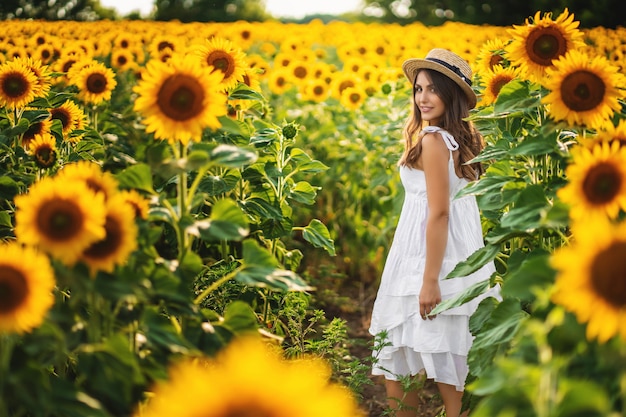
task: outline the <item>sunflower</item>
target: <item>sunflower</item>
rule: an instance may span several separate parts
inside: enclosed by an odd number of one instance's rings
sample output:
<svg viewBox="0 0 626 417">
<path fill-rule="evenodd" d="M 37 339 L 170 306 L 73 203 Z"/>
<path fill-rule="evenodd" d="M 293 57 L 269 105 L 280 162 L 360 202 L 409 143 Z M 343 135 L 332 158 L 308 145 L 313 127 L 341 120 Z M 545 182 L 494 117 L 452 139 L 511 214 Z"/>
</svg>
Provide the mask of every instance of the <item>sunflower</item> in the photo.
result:
<svg viewBox="0 0 626 417">
<path fill-rule="evenodd" d="M 583 32 L 578 30 L 579 22 L 574 20 L 574 15 L 569 13 L 567 8 L 553 21 L 550 13 L 546 13 L 542 19 L 538 11 L 531 22 L 528 18 L 525 26 L 513 25 L 513 29 L 508 30 L 513 39 L 508 54 L 509 59 L 513 65 L 522 67 L 530 79 L 541 84 L 545 75 L 545 70 L 553 65 L 553 61 L 560 58 L 570 51 L 584 47 Z"/>
<path fill-rule="evenodd" d="M 74 75 L 70 78 L 70 82 L 79 88 L 78 98 L 87 103 L 98 104 L 106 100 L 110 100 L 111 94 L 117 83 L 115 80 L 115 73 L 109 68 L 100 62 L 94 61 L 81 69 Z"/>
<path fill-rule="evenodd" d="M 14 242 L 6 244 L 0 244 L 0 333 L 21 333 L 28 332 L 41 325 L 54 302 L 53 292 L 55 284 L 54 273 L 48 257 L 32 248 L 23 246 L 19 243 Z"/>
<path fill-rule="evenodd" d="M 59 59 L 55 60 L 52 66 L 53 70 L 64 75 L 56 78 L 55 79 L 55 83 L 60 83 L 69 81 L 67 74 L 71 69 L 81 58 L 77 55 L 73 55 L 63 54 Z"/>
<path fill-rule="evenodd" d="M 509 63 L 506 57 L 506 48 L 508 42 L 500 38 L 493 38 L 495 39 L 488 40 L 481 48 L 477 58 L 478 67 L 476 73 L 482 77 L 485 74 L 493 72 L 495 66 L 498 65 L 507 68 Z"/>
<path fill-rule="evenodd" d="M 621 108 L 619 99 L 626 97 L 624 76 L 602 56 L 596 56 L 591 59 L 585 54 L 574 50 L 554 62 L 554 68 L 547 71 L 548 77 L 545 83 L 545 87 L 552 91 L 541 100 L 546 104 L 551 115 L 557 121 L 563 120 L 572 126 L 576 125 L 591 128 L 601 128 L 606 126 L 613 114 Z"/>
<path fill-rule="evenodd" d="M 190 417 L 198 416 L 211 417 L 230 417 L 234 416 L 311 417 L 327 416 L 342 417 L 358 417 L 363 415 L 347 388 L 328 382 L 329 372 L 327 366 L 320 360 L 285 360 L 281 358 L 277 348 L 271 349 L 259 339 L 249 336 L 232 342 L 215 359 L 177 362 L 171 369 L 169 380 L 156 385 L 152 399 L 135 416 L 148 417 L 163 417 L 167 416 Z M 215 384 L 207 384 L 207 381 L 220 381 Z"/>
<path fill-rule="evenodd" d="M 365 100 L 367 96 L 367 92 L 362 88 L 357 86 L 345 88 L 341 93 L 340 100 L 341 104 L 348 109 L 355 110 L 361 107 Z"/>
<path fill-rule="evenodd" d="M 0 66 L 0 105 L 12 109 L 24 107 L 35 99 L 38 89 L 38 80 L 36 75 L 29 67 L 25 66 L 23 59 L 15 59 Z"/>
<path fill-rule="evenodd" d="M 113 175 L 107 171 L 103 171 L 97 163 L 85 160 L 71 163 L 64 165 L 57 175 L 58 180 L 63 181 L 79 181 L 85 183 L 87 187 L 96 193 L 102 193 L 106 202 L 118 193 L 118 182 Z"/>
<path fill-rule="evenodd" d="M 134 190 L 123 190 L 119 193 L 127 204 L 134 208 L 134 217 L 146 220 L 148 219 L 149 209 L 149 201 L 142 196 L 139 192 L 133 189 Z"/>
<path fill-rule="evenodd" d="M 15 235 L 19 241 L 25 244 L 39 247 L 46 252 L 68 265 L 73 265 L 85 249 L 105 236 L 104 222 L 106 214 L 103 195 L 88 188 L 84 183 L 77 181 L 59 181 L 54 177 L 46 177 L 31 186 L 27 194 L 15 196 L 16 213 Z"/>
<path fill-rule="evenodd" d="M 613 224 L 606 219 L 596 218 L 574 226 L 575 240 L 571 245 L 559 249 L 551 256 L 551 263 L 557 272 L 555 286 L 551 297 L 554 302 L 561 305 L 575 314 L 580 322 L 587 323 L 587 337 L 591 340 L 596 338 L 602 343 L 617 335 L 626 341 L 626 257 L 626 223 Z"/>
<path fill-rule="evenodd" d="M 60 120 L 62 127 L 62 133 L 66 139 L 70 138 L 72 132 L 82 126 L 84 126 L 85 116 L 82 110 L 72 101 L 68 99 L 63 104 L 58 107 L 50 109 L 51 116 L 51 120 Z"/>
<path fill-rule="evenodd" d="M 293 85 L 290 81 L 290 74 L 287 68 L 280 67 L 282 68 L 275 68 L 269 72 L 268 79 L 268 84 L 270 91 L 276 94 L 281 94 L 290 89 Z"/>
<path fill-rule="evenodd" d="M 114 197 L 106 200 L 106 212 L 105 229 L 106 233 L 104 238 L 91 244 L 82 254 L 80 260 L 87 265 L 93 277 L 98 271 L 113 272 L 116 266 L 124 264 L 130 255 L 137 247 L 137 240 L 138 230 L 135 220 L 135 209 L 126 200 L 124 196 L 119 194 Z"/>
<path fill-rule="evenodd" d="M 509 67 L 505 68 L 500 65 L 495 65 L 492 70 L 485 74 L 484 81 L 485 86 L 481 100 L 481 105 L 486 106 L 495 102 L 502 88 L 511 81 L 520 77 L 520 72 L 519 68 L 513 67 Z"/>
<path fill-rule="evenodd" d="M 33 54 L 33 58 L 41 61 L 42 63 L 47 64 L 51 63 L 55 57 L 55 53 L 54 48 L 50 45 L 39 45 L 35 50 Z"/>
<path fill-rule="evenodd" d="M 50 89 L 51 83 L 51 73 L 48 66 L 43 64 L 40 60 L 36 60 L 30 57 L 22 61 L 24 66 L 30 69 L 37 77 L 37 81 L 34 88 L 35 90 L 35 97 L 46 97 Z"/>
<path fill-rule="evenodd" d="M 214 37 L 198 48 L 196 52 L 203 64 L 210 67 L 213 71 L 221 74 L 223 78 L 221 82 L 223 90 L 227 91 L 235 87 L 238 83 L 243 81 L 244 71 L 247 66 L 245 62 L 245 54 L 230 41 L 224 38 Z"/>
<path fill-rule="evenodd" d="M 57 159 L 56 140 L 54 136 L 48 133 L 43 135 L 39 134 L 35 135 L 33 140 L 29 143 L 29 151 L 33 158 L 36 164 L 40 168 L 50 168 L 56 163 Z"/>
<path fill-rule="evenodd" d="M 38 121 L 30 124 L 27 130 L 23 134 L 21 139 L 21 143 L 23 148 L 28 149 L 30 142 L 34 139 L 36 135 L 43 135 L 51 133 L 52 122 L 49 118 L 44 120 Z"/>
<path fill-rule="evenodd" d="M 306 101 L 310 100 L 318 103 L 322 102 L 328 98 L 329 94 L 329 87 L 327 83 L 322 79 L 312 79 L 307 82 L 304 87 L 302 93 L 302 99 Z"/>
<path fill-rule="evenodd" d="M 111 53 L 111 65 L 119 71 L 135 70 L 138 66 L 133 53 L 127 49 L 117 49 Z"/>
<path fill-rule="evenodd" d="M 621 210 L 626 209 L 626 148 L 621 148 L 619 141 L 598 143 L 591 148 L 579 145 L 572 150 L 573 159 L 566 169 L 567 185 L 557 191 L 557 196 L 564 202 L 570 206 L 570 216 L 574 219 L 580 219 L 600 216 L 603 217 L 616 218 Z"/>
<path fill-rule="evenodd" d="M 148 133 L 153 131 L 156 138 L 187 143 L 191 140 L 199 141 L 204 128 L 208 127 L 216 129 L 221 126 L 218 117 L 227 114 L 226 96 L 221 90 L 222 75 L 218 72 L 213 72 L 207 67 L 203 67 L 194 55 L 185 55 L 164 63 L 153 59 L 148 63 L 140 81 L 133 89 L 139 96 L 135 102 L 134 109 L 144 115 Z"/>
</svg>

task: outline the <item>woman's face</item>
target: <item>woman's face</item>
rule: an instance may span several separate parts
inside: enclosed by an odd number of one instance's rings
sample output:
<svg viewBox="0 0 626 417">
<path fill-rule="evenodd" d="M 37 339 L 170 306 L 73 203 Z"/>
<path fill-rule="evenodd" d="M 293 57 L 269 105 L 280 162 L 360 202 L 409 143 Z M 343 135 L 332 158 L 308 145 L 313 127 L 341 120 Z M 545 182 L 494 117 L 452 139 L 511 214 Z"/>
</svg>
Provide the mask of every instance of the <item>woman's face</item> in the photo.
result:
<svg viewBox="0 0 626 417">
<path fill-rule="evenodd" d="M 422 120 L 427 121 L 431 125 L 437 125 L 445 111 L 445 104 L 437 94 L 436 89 L 426 71 L 419 71 L 415 84 L 414 100 L 421 114 Z"/>
</svg>

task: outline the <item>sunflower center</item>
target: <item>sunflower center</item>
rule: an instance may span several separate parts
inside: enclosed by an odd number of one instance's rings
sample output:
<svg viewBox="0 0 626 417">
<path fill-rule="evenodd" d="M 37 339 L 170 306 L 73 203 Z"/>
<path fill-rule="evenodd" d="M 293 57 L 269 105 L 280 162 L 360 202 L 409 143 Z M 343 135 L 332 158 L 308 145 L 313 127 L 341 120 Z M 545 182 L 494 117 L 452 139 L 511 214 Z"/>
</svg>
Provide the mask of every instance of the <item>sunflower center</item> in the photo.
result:
<svg viewBox="0 0 626 417">
<path fill-rule="evenodd" d="M 105 224 L 106 235 L 105 238 L 91 245 L 84 253 L 88 258 L 95 259 L 99 259 L 106 258 L 117 251 L 122 241 L 122 231 L 118 222 L 114 219 L 108 216 L 107 216 Z"/>
<path fill-rule="evenodd" d="M 305 79 L 307 75 L 308 71 L 307 71 L 306 67 L 302 66 L 298 66 L 294 69 L 293 73 L 296 78 L 301 79 Z"/>
<path fill-rule="evenodd" d="M 626 242 L 622 241 L 618 241 L 597 254 L 591 266 L 591 284 L 595 292 L 607 302 L 616 308 L 622 308 L 626 306 Z"/>
<path fill-rule="evenodd" d="M 56 119 L 61 121 L 62 128 L 66 128 L 69 124 L 71 119 L 68 113 L 62 109 L 54 109 L 51 113 L 51 118 L 52 120 Z"/>
<path fill-rule="evenodd" d="M 18 73 L 13 73 L 7 76 L 2 84 L 2 90 L 5 95 L 14 98 L 20 97 L 28 92 L 29 85 L 28 81 L 22 74 Z"/>
<path fill-rule="evenodd" d="M 58 241 L 65 241 L 70 239 L 75 236 L 82 227 L 83 217 L 78 207 L 72 201 L 60 200 L 54 200 L 42 205 L 40 213 L 37 221 L 39 230 L 47 237 L 51 240 Z"/>
<path fill-rule="evenodd" d="M 34 154 L 35 160 L 38 166 L 42 168 L 48 168 L 54 165 L 56 161 L 56 151 L 51 148 L 52 147 L 46 146 L 42 146 L 36 150 Z"/>
<path fill-rule="evenodd" d="M 490 57 L 489 64 L 489 68 L 493 69 L 494 66 L 497 65 L 501 64 L 504 60 L 502 56 L 498 54 L 492 54 Z"/>
<path fill-rule="evenodd" d="M 582 185 L 584 194 L 586 198 L 590 203 L 598 205 L 603 205 L 613 201 L 622 187 L 622 180 L 620 174 L 611 163 L 600 163 L 589 170 L 587 175 L 584 180 Z"/>
<path fill-rule="evenodd" d="M 216 69 L 221 71 L 224 75 L 224 80 L 231 76 L 235 69 L 234 61 L 230 54 L 219 50 L 211 52 L 207 58 L 207 63 L 212 66 Z"/>
<path fill-rule="evenodd" d="M 194 118 L 202 112 L 204 99 L 205 95 L 201 84 L 194 78 L 186 75 L 178 74 L 169 77 L 162 85 L 157 96 L 157 104 L 162 112 L 171 119 L 178 121 L 184 121 Z"/>
<path fill-rule="evenodd" d="M 494 97 L 498 96 L 503 86 L 510 82 L 513 78 L 500 76 L 495 79 L 491 84 L 490 89 Z"/>
<path fill-rule="evenodd" d="M 126 64 L 128 61 L 128 59 L 124 56 L 119 56 L 117 59 L 117 61 L 118 65 L 122 66 Z"/>
<path fill-rule="evenodd" d="M 585 70 L 580 70 L 567 75 L 564 79 L 561 85 L 561 93 L 564 104 L 570 109 L 578 112 L 590 110 L 595 108 L 603 101 L 606 90 L 606 86 L 602 79 L 595 74 Z"/>
<path fill-rule="evenodd" d="M 529 58 L 534 62 L 542 66 L 551 66 L 553 60 L 563 55 L 567 52 L 567 43 L 561 32 L 557 29 L 553 27 L 537 27 L 529 34 L 526 45 Z"/>
<path fill-rule="evenodd" d="M 88 76 L 86 82 L 86 87 L 89 92 L 93 94 L 99 94 L 106 91 L 107 85 L 107 79 L 105 75 L 100 73 L 93 73 Z"/>
<path fill-rule="evenodd" d="M 28 294 L 28 285 L 22 273 L 10 266 L 6 265 L 0 267 L 0 314 L 4 315 L 11 312 L 23 303 Z"/>
</svg>

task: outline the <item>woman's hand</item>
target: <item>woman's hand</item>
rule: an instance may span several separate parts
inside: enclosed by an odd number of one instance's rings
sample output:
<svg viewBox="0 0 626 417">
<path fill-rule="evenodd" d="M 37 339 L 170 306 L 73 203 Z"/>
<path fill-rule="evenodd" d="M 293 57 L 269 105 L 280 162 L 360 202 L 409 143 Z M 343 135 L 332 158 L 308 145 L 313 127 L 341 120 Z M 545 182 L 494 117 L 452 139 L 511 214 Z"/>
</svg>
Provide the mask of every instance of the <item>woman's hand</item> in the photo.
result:
<svg viewBox="0 0 626 417">
<path fill-rule="evenodd" d="M 422 286 L 419 296 L 420 313 L 423 320 L 429 319 L 433 319 L 437 316 L 429 316 L 430 312 L 441 302 L 441 294 L 439 285 L 437 281 L 431 282 L 425 281 Z"/>
</svg>

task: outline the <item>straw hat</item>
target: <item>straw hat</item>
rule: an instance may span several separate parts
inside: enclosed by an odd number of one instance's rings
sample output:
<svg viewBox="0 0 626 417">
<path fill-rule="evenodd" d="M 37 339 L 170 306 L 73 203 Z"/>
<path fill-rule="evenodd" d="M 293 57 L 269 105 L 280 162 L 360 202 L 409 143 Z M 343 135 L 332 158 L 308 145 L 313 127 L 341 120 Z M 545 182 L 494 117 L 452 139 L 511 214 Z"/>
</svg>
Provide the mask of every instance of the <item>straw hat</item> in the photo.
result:
<svg viewBox="0 0 626 417">
<path fill-rule="evenodd" d="M 429 69 L 437 71 L 447 76 L 462 88 L 468 99 L 470 109 L 475 108 L 477 100 L 476 95 L 471 87 L 472 83 L 472 72 L 468 63 L 458 55 L 445 49 L 435 48 L 430 51 L 424 59 L 415 58 L 406 60 L 402 65 L 404 73 L 411 83 L 415 83 L 416 74 L 419 69 Z"/>
</svg>

